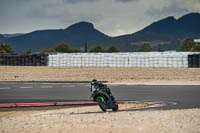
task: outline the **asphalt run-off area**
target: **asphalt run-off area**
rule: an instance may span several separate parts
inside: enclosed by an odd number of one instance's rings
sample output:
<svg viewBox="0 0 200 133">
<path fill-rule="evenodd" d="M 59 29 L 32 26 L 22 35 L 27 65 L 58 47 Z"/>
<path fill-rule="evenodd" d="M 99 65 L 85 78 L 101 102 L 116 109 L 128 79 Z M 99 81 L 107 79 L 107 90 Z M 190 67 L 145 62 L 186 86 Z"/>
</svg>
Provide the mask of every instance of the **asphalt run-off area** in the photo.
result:
<svg viewBox="0 0 200 133">
<path fill-rule="evenodd" d="M 0 107 L 35 106 L 44 106 L 67 105 L 91 105 L 96 104 L 90 97 L 90 92 L 89 90 L 90 86 L 90 82 L 0 82 Z M 200 108 L 200 95 L 199 97 L 200 91 L 200 85 L 142 85 L 114 84 L 108 84 L 108 86 L 111 90 L 113 94 L 118 102 L 125 102 L 130 101 L 141 102 L 145 102 L 152 103 L 158 107 L 157 109 L 177 109 Z"/>
</svg>

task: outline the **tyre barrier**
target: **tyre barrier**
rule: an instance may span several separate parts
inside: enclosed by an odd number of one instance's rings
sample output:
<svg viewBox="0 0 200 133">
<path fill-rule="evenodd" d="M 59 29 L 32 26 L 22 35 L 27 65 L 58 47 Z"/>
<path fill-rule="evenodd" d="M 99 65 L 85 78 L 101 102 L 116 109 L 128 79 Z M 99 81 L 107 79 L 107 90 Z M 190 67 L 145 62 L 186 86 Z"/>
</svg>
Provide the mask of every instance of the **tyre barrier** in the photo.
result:
<svg viewBox="0 0 200 133">
<path fill-rule="evenodd" d="M 47 66 L 48 64 L 48 55 L 44 54 L 39 54 L 23 55 L 15 55 L 1 54 L 0 57 L 0 65 L 3 66 Z"/>
<path fill-rule="evenodd" d="M 129 52 L 125 52 L 123 53 L 61 53 L 49 55 L 49 59 L 48 66 L 61 67 L 175 67 L 180 68 L 195 67 L 199 67 L 198 63 L 197 62 L 199 58 L 195 56 L 190 59 L 189 59 L 188 55 L 198 54 L 199 56 L 200 52 Z M 192 62 L 192 66 L 190 63 L 190 65 L 187 63 Z"/>
<path fill-rule="evenodd" d="M 67 67 L 188 67 L 199 68 L 200 66 L 200 52 L 132 52 L 128 53 L 70 53 L 46 54 L 42 54 L 20 55 L 14 55 L 0 54 L 0 66 L 44 66 Z"/>
<path fill-rule="evenodd" d="M 191 54 L 193 55 L 188 55 L 188 67 L 199 68 L 200 66 L 200 54 Z"/>
</svg>

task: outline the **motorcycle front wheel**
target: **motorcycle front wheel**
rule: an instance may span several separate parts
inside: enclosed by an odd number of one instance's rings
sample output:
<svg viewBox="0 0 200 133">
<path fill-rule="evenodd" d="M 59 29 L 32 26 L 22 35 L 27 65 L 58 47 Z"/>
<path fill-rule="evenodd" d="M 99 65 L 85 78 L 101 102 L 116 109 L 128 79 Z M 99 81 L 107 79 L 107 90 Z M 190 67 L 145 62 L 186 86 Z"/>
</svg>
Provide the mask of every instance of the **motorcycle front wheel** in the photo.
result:
<svg viewBox="0 0 200 133">
<path fill-rule="evenodd" d="M 100 96 L 98 97 L 97 98 L 97 102 L 102 111 L 105 112 L 107 111 L 107 107 L 105 99 L 101 96 Z"/>
</svg>

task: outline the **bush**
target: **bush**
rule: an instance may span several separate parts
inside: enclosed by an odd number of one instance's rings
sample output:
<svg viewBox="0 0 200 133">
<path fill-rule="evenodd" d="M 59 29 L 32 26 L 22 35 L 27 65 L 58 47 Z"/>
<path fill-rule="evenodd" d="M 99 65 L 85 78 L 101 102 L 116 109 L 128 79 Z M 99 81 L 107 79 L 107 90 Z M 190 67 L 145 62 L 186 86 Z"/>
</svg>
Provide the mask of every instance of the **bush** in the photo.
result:
<svg viewBox="0 0 200 133">
<path fill-rule="evenodd" d="M 51 53 L 55 53 L 58 52 L 54 49 L 56 48 L 46 48 L 48 49 L 44 49 L 40 50 L 40 53 L 47 54 Z"/>
<path fill-rule="evenodd" d="M 119 49 L 114 46 L 110 47 L 107 51 L 109 53 L 115 52 L 119 52 Z"/>
<path fill-rule="evenodd" d="M 193 39 L 191 38 L 186 38 L 183 42 L 181 47 L 181 51 L 195 51 L 195 43 Z"/>
<path fill-rule="evenodd" d="M 61 43 L 61 44 L 55 47 L 55 49 L 57 52 L 64 53 L 71 53 L 73 51 L 67 44 L 63 43 Z"/>
<path fill-rule="evenodd" d="M 152 50 L 151 46 L 149 45 L 151 44 L 146 43 L 142 45 L 139 50 L 141 52 L 151 52 Z"/>
<path fill-rule="evenodd" d="M 0 53 L 8 53 L 13 54 L 14 52 L 14 51 L 11 45 L 3 43 L 3 44 L 0 45 Z"/>
<path fill-rule="evenodd" d="M 106 50 L 100 46 L 96 46 L 96 47 L 91 49 L 90 52 L 106 52 Z"/>
</svg>

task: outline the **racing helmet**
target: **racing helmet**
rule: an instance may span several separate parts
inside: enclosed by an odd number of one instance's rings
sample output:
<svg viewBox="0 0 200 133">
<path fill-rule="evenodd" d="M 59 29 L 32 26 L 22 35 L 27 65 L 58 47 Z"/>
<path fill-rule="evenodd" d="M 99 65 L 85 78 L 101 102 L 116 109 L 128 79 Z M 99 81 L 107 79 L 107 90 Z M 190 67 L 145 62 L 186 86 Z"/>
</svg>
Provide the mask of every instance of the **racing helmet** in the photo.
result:
<svg viewBox="0 0 200 133">
<path fill-rule="evenodd" d="M 92 84 L 97 84 L 99 82 L 95 79 L 93 79 L 91 83 Z"/>
</svg>

